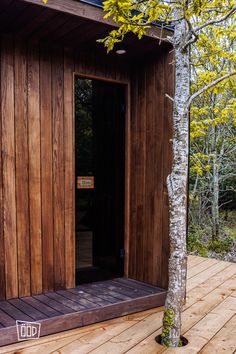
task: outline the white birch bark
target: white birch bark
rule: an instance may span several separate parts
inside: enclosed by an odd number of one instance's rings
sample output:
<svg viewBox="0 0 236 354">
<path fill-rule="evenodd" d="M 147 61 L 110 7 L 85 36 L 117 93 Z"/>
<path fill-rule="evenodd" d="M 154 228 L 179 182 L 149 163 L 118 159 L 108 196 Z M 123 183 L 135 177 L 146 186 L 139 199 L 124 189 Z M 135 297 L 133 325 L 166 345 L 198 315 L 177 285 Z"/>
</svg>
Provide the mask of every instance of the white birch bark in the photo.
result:
<svg viewBox="0 0 236 354">
<path fill-rule="evenodd" d="M 213 162 L 213 166 L 212 187 L 212 203 L 211 207 L 212 211 L 212 239 L 214 240 L 218 239 L 219 235 L 219 167 L 217 163 L 217 157 L 216 136 L 216 127 L 213 127 L 213 155 L 214 153 Z"/>
<path fill-rule="evenodd" d="M 236 75 L 235 71 L 229 73 L 215 80 L 192 95 L 190 95 L 190 63 L 189 46 L 197 40 L 197 33 L 204 28 L 210 25 L 221 22 L 225 20 L 236 11 L 236 7 L 234 7 L 224 16 L 216 20 L 209 21 L 195 29 L 191 28 L 191 24 L 186 21 L 184 11 L 186 4 L 186 0 L 179 0 L 179 6 L 174 10 L 175 30 L 172 42 L 175 54 L 175 94 L 173 102 L 174 107 L 173 118 L 173 158 L 172 171 L 167 180 L 169 198 L 170 220 L 169 232 L 170 242 L 169 277 L 169 282 L 164 314 L 163 319 L 162 343 L 170 347 L 178 347 L 180 338 L 181 328 L 181 315 L 183 303 L 185 301 L 186 285 L 187 261 L 186 243 L 187 229 L 187 189 L 188 167 L 189 143 L 189 109 L 193 100 L 201 94 L 229 77 Z"/>
<path fill-rule="evenodd" d="M 169 274 L 169 283 L 168 292 L 165 305 L 165 313 L 163 319 L 163 324 L 162 343 L 171 347 L 177 347 L 180 339 L 181 325 L 181 312 L 186 289 L 186 263 L 187 259 L 186 248 L 187 216 L 187 189 L 188 167 L 189 141 L 189 115 L 187 102 L 190 96 L 190 85 L 189 48 L 183 50 L 188 30 L 187 24 L 185 20 L 176 21 L 173 43 L 175 54 L 175 90 L 173 120 L 173 160 L 172 171 L 167 180 L 169 198 L 170 220 L 170 231 L 169 229 L 170 245 Z M 176 11 L 176 19 L 181 18 L 179 11 Z M 171 327 L 167 322 L 171 323 Z"/>
<path fill-rule="evenodd" d="M 216 163 L 216 158 L 214 158 L 213 161 L 213 186 L 212 205 L 212 238 L 213 240 L 217 240 L 219 236 L 219 176 L 218 167 Z"/>
</svg>

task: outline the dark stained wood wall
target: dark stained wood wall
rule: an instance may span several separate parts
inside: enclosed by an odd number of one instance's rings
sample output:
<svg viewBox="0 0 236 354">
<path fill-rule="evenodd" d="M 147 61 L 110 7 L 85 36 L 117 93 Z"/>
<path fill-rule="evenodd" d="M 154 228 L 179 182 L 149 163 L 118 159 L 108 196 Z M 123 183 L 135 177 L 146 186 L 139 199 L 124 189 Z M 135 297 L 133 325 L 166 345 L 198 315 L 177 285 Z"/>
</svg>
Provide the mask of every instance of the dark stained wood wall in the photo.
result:
<svg viewBox="0 0 236 354">
<path fill-rule="evenodd" d="M 167 272 L 169 252 L 168 225 L 168 200 L 166 179 L 171 169 L 171 162 L 172 108 L 171 102 L 165 96 L 165 92 L 173 96 L 173 60 L 168 50 L 164 50 L 138 66 L 133 73 L 131 81 L 131 163 L 130 179 L 131 197 L 129 265 L 129 277 L 144 281 L 167 288 L 168 282 L 168 276 Z"/>
<path fill-rule="evenodd" d="M 11 298 L 50 291 L 74 286 L 74 180 L 74 128 L 73 105 L 73 72 L 128 83 L 131 93 L 127 110 L 130 114 L 130 121 L 127 125 L 127 132 L 130 137 L 130 145 L 126 147 L 129 164 L 127 187 L 128 192 L 126 207 L 130 212 L 126 219 L 126 230 L 128 241 L 126 275 L 165 287 L 167 283 L 168 231 L 168 200 L 165 180 L 170 168 L 171 154 L 170 142 L 171 134 L 171 106 L 164 97 L 164 91 L 172 92 L 172 70 L 169 64 L 168 52 L 164 52 L 152 61 L 137 67 L 137 70 L 128 70 L 126 65 L 108 58 L 100 60 L 96 55 L 79 52 L 58 45 L 15 40 L 9 36 L 1 36 L 0 73 L 1 77 L 0 92 L 0 145 L 1 149 L 0 162 L 0 298 Z"/>
<path fill-rule="evenodd" d="M 1 105 L 0 144 L 1 148 L 0 189 L 0 245 L 0 298 L 11 298 L 44 292 L 74 286 L 74 158 L 73 77 L 75 71 L 86 74 L 101 75 L 109 79 L 127 79 L 127 73 L 122 74 L 120 69 L 112 68 L 105 62 L 100 66 L 95 56 L 86 56 L 81 53 L 77 55 L 69 49 L 50 44 L 44 44 L 20 42 L 9 36 L 1 36 Z"/>
</svg>

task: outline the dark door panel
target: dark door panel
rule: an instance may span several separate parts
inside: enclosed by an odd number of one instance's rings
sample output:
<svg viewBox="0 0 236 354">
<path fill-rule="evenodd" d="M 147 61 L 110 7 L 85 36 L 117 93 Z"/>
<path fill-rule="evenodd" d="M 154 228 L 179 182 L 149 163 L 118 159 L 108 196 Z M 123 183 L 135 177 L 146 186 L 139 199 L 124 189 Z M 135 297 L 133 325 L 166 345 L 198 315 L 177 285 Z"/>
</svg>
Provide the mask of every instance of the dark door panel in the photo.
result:
<svg viewBox="0 0 236 354">
<path fill-rule="evenodd" d="M 78 281 L 91 281 L 109 277 L 123 275 L 124 253 L 124 207 L 125 131 L 125 86 L 102 81 L 77 78 L 75 86 L 76 102 L 75 128 L 76 134 L 75 140 L 76 144 L 76 159 L 75 163 L 76 177 L 88 177 L 87 184 L 93 178 L 94 184 L 90 189 L 76 189 L 76 238 Z"/>
</svg>

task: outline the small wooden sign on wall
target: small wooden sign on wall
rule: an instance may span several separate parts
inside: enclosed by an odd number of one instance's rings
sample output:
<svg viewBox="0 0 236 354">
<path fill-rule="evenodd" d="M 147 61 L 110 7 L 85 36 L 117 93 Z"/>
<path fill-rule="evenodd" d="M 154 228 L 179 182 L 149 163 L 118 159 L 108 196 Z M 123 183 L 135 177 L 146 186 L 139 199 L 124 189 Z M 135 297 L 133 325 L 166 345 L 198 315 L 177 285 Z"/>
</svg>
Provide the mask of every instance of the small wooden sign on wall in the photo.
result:
<svg viewBox="0 0 236 354">
<path fill-rule="evenodd" d="M 77 176 L 77 189 L 94 189 L 94 177 L 92 176 Z"/>
</svg>

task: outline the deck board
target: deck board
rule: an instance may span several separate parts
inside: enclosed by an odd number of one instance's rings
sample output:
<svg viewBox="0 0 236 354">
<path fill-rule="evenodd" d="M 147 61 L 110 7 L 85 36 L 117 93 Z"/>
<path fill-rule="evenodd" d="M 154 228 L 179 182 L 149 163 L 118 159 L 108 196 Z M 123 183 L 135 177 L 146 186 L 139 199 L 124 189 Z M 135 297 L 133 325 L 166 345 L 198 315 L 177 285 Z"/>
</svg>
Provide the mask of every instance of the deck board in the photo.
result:
<svg viewBox="0 0 236 354">
<path fill-rule="evenodd" d="M 132 354 L 157 354 L 161 353 L 172 354 L 213 354 L 234 354 L 236 346 L 236 264 L 220 261 L 212 262 L 200 257 L 189 256 L 190 269 L 201 265 L 201 271 L 190 273 L 186 304 L 184 307 L 182 333 L 189 339 L 189 345 L 181 349 L 165 349 L 154 341 L 155 336 L 161 333 L 161 324 L 163 313 L 161 307 L 99 323 L 42 338 L 37 341 L 25 343 L 18 343 L 0 349 L 0 353 L 14 353 L 19 351 L 23 354 L 43 353 L 78 354 L 88 353 L 97 354 L 121 354 L 125 353 Z M 135 281 L 128 284 L 126 280 L 118 279 L 113 282 L 132 287 Z M 141 283 L 136 289 L 147 291 L 152 295 L 152 285 L 147 290 L 142 289 L 145 285 Z"/>
<path fill-rule="evenodd" d="M 47 316 L 41 312 L 36 309 L 32 306 L 26 303 L 20 299 L 13 299 L 8 301 L 17 308 L 25 313 L 30 315 L 31 318 L 35 320 L 39 320 L 42 319 L 47 318 Z"/>
<path fill-rule="evenodd" d="M 69 299 L 70 299 L 78 303 L 85 308 L 87 308 L 86 305 L 87 302 L 83 302 L 84 299 L 98 306 L 102 306 L 107 305 L 107 302 L 106 302 L 98 297 L 85 292 L 81 293 L 82 289 L 78 294 L 78 290 L 76 289 L 70 289 L 69 291 L 63 290 L 58 291 L 57 293 L 58 293 Z"/>
<path fill-rule="evenodd" d="M 85 307 L 78 303 L 59 294 L 52 292 L 54 293 L 50 293 L 44 294 L 47 296 L 55 300 L 72 309 L 75 311 L 79 311 L 85 309 Z"/>
<path fill-rule="evenodd" d="M 109 304 L 117 303 L 117 299 L 103 292 L 96 289 L 96 294 L 93 288 L 82 286 L 78 289 L 73 289 L 69 291 L 71 292 L 77 296 L 78 296 L 78 293 L 81 297 L 81 301 L 93 302 L 94 304 L 98 304 L 102 306 L 105 306 Z M 90 297 L 88 296 L 89 294 L 90 296 Z M 81 292 L 82 290 L 82 294 Z"/>
<path fill-rule="evenodd" d="M 16 320 L 34 322 L 41 322 L 41 336 L 47 335 L 79 327 L 129 314 L 163 305 L 165 300 L 166 291 L 157 287 L 153 287 L 152 292 L 141 290 L 138 285 L 145 289 L 146 283 L 132 282 L 127 286 L 129 279 L 127 279 L 126 285 L 112 280 L 107 280 L 102 282 L 80 285 L 77 288 L 65 290 L 60 290 L 30 297 L 23 297 L 19 299 L 13 299 L 5 301 L 0 301 L 0 346 L 12 343 L 17 342 Z"/>
<path fill-rule="evenodd" d="M 51 317 L 59 315 L 60 313 L 49 306 L 37 300 L 36 298 L 32 297 L 24 297 L 26 298 L 22 298 L 22 302 L 23 301 L 29 304 L 43 313 L 48 317 Z"/>
</svg>

